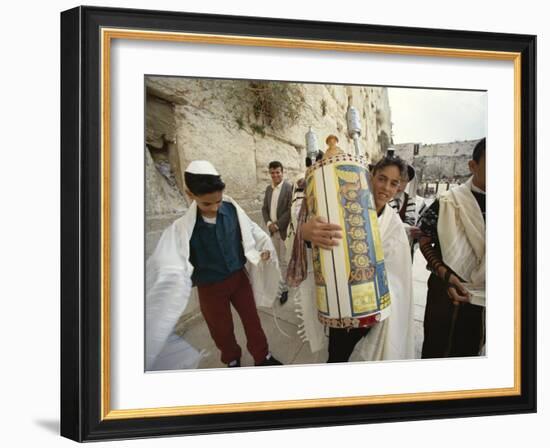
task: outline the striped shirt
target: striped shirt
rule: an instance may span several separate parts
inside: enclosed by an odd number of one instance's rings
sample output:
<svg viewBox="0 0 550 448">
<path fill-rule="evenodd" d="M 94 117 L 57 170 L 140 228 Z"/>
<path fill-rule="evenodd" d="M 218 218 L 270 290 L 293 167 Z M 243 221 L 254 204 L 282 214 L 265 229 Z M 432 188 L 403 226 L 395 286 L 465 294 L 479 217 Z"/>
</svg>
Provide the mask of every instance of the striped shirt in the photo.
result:
<svg viewBox="0 0 550 448">
<path fill-rule="evenodd" d="M 403 192 L 403 193 L 396 195 L 388 204 L 397 211 L 401 218 L 404 223 L 413 226 L 416 224 L 416 208 L 415 197 L 407 194 Z"/>
</svg>

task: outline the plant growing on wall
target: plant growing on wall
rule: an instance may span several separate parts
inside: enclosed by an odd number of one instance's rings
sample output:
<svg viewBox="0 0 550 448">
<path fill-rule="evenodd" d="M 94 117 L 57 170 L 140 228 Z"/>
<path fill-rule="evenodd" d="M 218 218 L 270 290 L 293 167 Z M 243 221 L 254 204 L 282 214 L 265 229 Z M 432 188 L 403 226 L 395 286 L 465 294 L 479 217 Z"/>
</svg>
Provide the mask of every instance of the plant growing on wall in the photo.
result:
<svg viewBox="0 0 550 448">
<path fill-rule="evenodd" d="M 257 134 L 264 135 L 267 127 L 278 130 L 296 121 L 302 111 L 305 101 L 302 90 L 299 85 L 292 83 L 261 81 L 228 81 L 229 85 L 227 86 L 228 98 L 232 104 L 240 104 L 241 112 L 245 112 L 248 117 L 250 129 Z M 243 123 L 243 119 L 241 115 L 236 120 L 241 130 Z"/>
</svg>

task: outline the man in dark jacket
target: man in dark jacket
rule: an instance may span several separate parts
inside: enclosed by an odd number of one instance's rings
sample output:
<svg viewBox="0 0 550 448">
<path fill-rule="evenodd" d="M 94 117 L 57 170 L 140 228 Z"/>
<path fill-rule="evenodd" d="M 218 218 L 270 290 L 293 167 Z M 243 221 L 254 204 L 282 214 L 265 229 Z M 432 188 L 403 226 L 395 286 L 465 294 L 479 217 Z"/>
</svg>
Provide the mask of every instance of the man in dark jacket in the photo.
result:
<svg viewBox="0 0 550 448">
<path fill-rule="evenodd" d="M 269 171 L 272 183 L 266 188 L 262 210 L 262 214 L 278 256 L 282 278 L 280 288 L 280 303 L 283 304 L 288 300 L 288 288 L 285 280 L 288 263 L 286 251 L 285 240 L 287 236 L 287 230 L 290 220 L 290 213 L 292 198 L 292 186 L 288 181 L 284 180 L 284 169 L 282 164 L 276 160 L 269 163 Z"/>
</svg>

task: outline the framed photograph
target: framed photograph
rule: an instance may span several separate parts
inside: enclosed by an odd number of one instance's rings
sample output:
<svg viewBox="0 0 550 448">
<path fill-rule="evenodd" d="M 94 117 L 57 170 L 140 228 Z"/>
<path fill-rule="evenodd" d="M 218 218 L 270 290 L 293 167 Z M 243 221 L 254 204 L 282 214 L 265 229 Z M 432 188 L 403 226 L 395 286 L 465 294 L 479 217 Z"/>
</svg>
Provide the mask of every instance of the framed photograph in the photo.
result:
<svg viewBox="0 0 550 448">
<path fill-rule="evenodd" d="M 131 438 L 536 412 L 536 118 L 535 36 L 464 31 L 88 7 L 78 7 L 61 13 L 61 238 L 62 242 L 61 339 L 61 435 L 77 441 Z M 445 302 L 445 319 L 433 306 Z M 445 287 L 436 301 L 434 283 Z"/>
</svg>

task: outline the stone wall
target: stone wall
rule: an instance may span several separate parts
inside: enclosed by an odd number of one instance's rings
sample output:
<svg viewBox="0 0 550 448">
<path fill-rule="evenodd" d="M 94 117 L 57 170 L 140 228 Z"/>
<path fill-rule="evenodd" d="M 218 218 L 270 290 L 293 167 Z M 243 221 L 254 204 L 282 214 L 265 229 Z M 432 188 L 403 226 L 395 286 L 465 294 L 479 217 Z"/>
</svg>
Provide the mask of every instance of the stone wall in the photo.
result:
<svg viewBox="0 0 550 448">
<path fill-rule="evenodd" d="M 468 162 L 471 158 L 473 149 L 479 140 L 464 141 L 425 145 L 417 143 L 407 143 L 394 145 L 396 155 L 398 155 L 415 167 L 417 176 L 417 183 L 421 189 L 421 184 L 437 182 L 452 183 L 461 183 L 470 176 Z"/>
<path fill-rule="evenodd" d="M 391 118 L 387 89 L 378 87 L 283 83 L 269 84 L 245 81 L 194 79 L 170 77 L 147 77 L 146 82 L 147 94 L 145 143 L 154 163 L 146 163 L 147 171 L 156 169 L 157 175 L 148 174 L 148 200 L 155 202 L 154 196 L 159 194 L 163 196 L 154 207 L 147 207 L 147 233 L 153 232 L 148 248 L 154 246 L 158 231 L 153 229 L 169 222 L 168 217 L 181 214 L 186 207 L 183 192 L 183 172 L 191 160 L 207 159 L 216 166 L 227 186 L 226 193 L 238 201 L 252 219 L 262 225 L 261 212 L 264 191 L 270 180 L 267 166 L 270 161 L 279 160 L 285 168 L 285 177 L 292 182 L 303 176 L 306 156 L 305 133 L 311 128 L 316 133 L 321 149 L 325 149 L 324 141 L 327 135 L 334 134 L 339 137 L 339 146 L 347 152 L 354 152 L 353 142 L 347 135 L 346 112 L 350 104 L 356 107 L 361 118 L 362 132 L 360 143 L 362 149 L 372 161 L 378 159 L 391 142 Z M 180 193 L 178 197 L 173 194 L 176 190 Z M 155 184 L 160 181 L 162 188 Z"/>
</svg>

